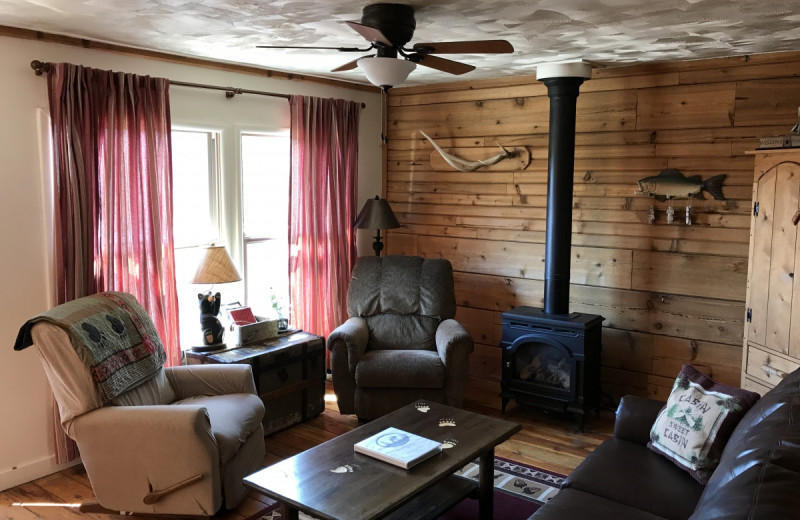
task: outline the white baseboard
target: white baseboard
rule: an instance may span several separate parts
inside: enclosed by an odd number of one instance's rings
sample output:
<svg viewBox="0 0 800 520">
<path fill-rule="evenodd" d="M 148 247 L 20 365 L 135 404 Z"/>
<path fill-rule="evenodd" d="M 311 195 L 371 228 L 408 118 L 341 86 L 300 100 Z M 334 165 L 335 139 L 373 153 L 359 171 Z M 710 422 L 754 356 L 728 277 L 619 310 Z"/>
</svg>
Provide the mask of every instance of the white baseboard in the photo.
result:
<svg viewBox="0 0 800 520">
<path fill-rule="evenodd" d="M 23 465 L 0 471 L 0 491 L 8 489 L 37 479 L 57 472 L 80 463 L 80 458 L 62 465 L 56 464 L 54 455 L 46 458 Z"/>
</svg>

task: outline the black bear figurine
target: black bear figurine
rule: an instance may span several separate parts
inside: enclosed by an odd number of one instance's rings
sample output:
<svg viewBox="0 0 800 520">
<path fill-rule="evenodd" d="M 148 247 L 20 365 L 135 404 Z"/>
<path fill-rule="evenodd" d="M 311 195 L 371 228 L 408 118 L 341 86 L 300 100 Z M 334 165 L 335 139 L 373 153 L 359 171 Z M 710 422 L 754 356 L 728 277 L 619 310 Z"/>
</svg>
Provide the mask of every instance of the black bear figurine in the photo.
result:
<svg viewBox="0 0 800 520">
<path fill-rule="evenodd" d="M 214 345 L 221 344 L 224 336 L 224 329 L 217 316 L 219 312 L 221 301 L 219 292 L 212 295 L 210 292 L 205 294 L 198 294 L 200 313 L 200 320 L 203 339 L 205 345 Z"/>
</svg>

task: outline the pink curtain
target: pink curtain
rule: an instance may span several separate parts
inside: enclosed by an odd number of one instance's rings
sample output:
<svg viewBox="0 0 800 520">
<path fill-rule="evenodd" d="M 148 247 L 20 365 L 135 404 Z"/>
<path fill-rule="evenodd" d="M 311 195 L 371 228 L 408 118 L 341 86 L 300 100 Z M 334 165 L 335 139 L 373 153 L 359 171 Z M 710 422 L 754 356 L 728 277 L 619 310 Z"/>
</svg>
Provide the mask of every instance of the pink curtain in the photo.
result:
<svg viewBox="0 0 800 520">
<path fill-rule="evenodd" d="M 53 65 L 48 73 L 48 88 L 54 152 L 55 190 L 55 232 L 56 298 L 58 303 L 107 290 L 130 292 L 139 300 L 152 318 L 167 351 L 167 365 L 180 365 L 177 297 L 172 232 L 171 128 L 167 80 L 60 63 Z M 58 459 L 71 455 L 57 453 Z"/>
<path fill-rule="evenodd" d="M 356 214 L 356 199 L 359 103 L 342 100 L 297 96 L 292 96 L 290 100 L 291 118 L 291 146 L 290 247 L 291 322 L 303 330 L 327 337 L 332 330 L 346 319 L 346 294 L 351 271 L 356 259 L 356 238 L 353 227 Z"/>
</svg>

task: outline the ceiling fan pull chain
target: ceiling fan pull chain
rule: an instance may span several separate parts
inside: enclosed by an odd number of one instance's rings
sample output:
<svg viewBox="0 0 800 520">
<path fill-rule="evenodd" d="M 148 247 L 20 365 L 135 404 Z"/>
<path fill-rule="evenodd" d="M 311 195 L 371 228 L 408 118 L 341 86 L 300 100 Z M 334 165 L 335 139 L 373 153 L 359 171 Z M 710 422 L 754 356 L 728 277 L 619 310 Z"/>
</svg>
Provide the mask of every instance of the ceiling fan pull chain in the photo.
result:
<svg viewBox="0 0 800 520">
<path fill-rule="evenodd" d="M 381 88 L 381 108 L 382 112 L 381 121 L 381 141 L 382 145 L 388 144 L 387 127 L 387 114 L 388 92 L 388 88 Z"/>
</svg>

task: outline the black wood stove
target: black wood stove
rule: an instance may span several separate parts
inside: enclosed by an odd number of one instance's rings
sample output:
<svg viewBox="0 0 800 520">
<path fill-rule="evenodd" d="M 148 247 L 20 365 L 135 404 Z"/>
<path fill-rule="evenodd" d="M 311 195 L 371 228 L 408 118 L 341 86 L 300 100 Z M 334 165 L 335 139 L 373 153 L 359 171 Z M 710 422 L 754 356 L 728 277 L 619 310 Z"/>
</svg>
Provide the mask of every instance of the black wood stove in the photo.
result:
<svg viewBox="0 0 800 520">
<path fill-rule="evenodd" d="M 536 76 L 547 85 L 550 103 L 544 309 L 520 307 L 502 314 L 502 371 L 501 392 L 503 412 L 510 400 L 545 409 L 575 413 L 581 430 L 586 412 L 599 406 L 601 395 L 600 381 L 602 316 L 569 312 L 569 296 L 576 103 L 580 86 L 588 74 L 580 68 L 554 66 L 551 70 L 539 65 Z"/>
<path fill-rule="evenodd" d="M 578 313 L 559 315 L 546 314 L 542 309 L 522 306 L 502 314 L 502 380 L 501 384 L 502 410 L 504 411 L 510 399 L 515 399 L 519 403 L 544 409 L 575 414 L 579 427 L 583 427 L 583 418 L 588 411 L 599 408 L 601 392 L 600 376 L 602 316 Z"/>
</svg>

